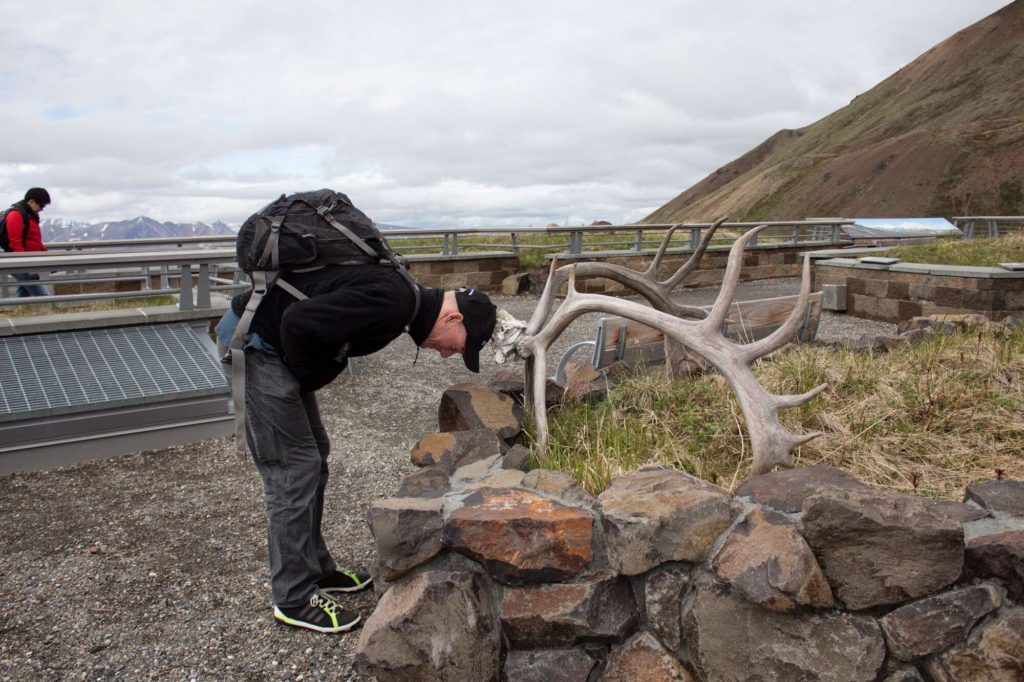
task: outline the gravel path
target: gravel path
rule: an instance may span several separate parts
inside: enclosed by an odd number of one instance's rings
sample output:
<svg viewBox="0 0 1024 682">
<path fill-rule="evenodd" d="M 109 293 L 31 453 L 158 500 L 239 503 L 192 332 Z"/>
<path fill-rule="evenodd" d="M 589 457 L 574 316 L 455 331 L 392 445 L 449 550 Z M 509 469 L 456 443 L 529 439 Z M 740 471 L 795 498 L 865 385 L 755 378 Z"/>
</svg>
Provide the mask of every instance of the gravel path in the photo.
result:
<svg viewBox="0 0 1024 682">
<path fill-rule="evenodd" d="M 352 672 L 351 661 L 359 633 L 333 637 L 277 626 L 271 617 L 261 485 L 252 465 L 239 463 L 227 438 L 47 471 L 0 477 L 0 680 L 170 679 L 241 680 L 365 679 Z M 360 359 L 356 376 L 345 376 L 320 393 L 321 410 L 333 443 L 332 477 L 328 487 L 324 534 L 340 564 L 369 567 L 375 550 L 363 517 L 370 500 L 389 496 L 411 467 L 407 452 L 420 437 L 436 430 L 436 410 L 443 388 L 462 381 L 485 381 L 500 369 L 490 354 L 483 355 L 481 376 L 470 374 L 456 358 L 444 362 L 433 352 L 423 352 L 414 367 L 415 347 L 405 336 L 374 357 Z M 892 326 L 824 313 L 818 339 L 827 341 L 869 333 L 891 332 Z M 786 279 L 743 284 L 738 299 L 794 294 L 798 282 Z M 554 359 L 573 341 L 592 337 L 595 315 L 575 321 L 549 355 Z M 537 299 L 496 296 L 496 303 L 525 320 Z M 345 597 L 346 603 L 368 617 L 378 597 L 371 592 Z M 697 306 L 712 302 L 717 288 L 683 292 L 680 297 Z"/>
</svg>

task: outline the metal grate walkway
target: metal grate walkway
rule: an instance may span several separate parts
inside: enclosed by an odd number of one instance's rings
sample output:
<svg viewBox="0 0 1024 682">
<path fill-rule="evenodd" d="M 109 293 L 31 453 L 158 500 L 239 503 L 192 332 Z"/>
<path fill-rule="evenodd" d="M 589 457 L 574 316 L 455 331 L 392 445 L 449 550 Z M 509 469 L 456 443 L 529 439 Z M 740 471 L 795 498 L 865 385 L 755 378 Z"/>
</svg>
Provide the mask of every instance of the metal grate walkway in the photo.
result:
<svg viewBox="0 0 1024 682">
<path fill-rule="evenodd" d="M 210 353 L 194 328 L 186 324 L 164 324 L 149 326 L 98 329 L 6 338 L 0 339 L 0 422 L 81 411 L 124 404 L 138 405 L 178 397 L 198 396 L 224 392 L 229 386 L 220 364 Z"/>
</svg>

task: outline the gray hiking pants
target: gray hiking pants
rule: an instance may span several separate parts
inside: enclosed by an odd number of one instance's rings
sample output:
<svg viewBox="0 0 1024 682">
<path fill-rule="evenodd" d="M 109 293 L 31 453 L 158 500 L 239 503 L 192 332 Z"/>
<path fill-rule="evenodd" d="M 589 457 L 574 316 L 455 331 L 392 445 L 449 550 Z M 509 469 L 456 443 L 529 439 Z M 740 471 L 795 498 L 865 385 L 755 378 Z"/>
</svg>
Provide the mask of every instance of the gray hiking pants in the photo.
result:
<svg viewBox="0 0 1024 682">
<path fill-rule="evenodd" d="M 328 478 L 329 439 L 321 420 L 314 392 L 301 392 L 297 379 L 278 357 L 250 349 L 245 358 L 246 381 L 245 396 L 247 441 L 264 486 L 268 527 L 267 533 L 273 600 L 278 607 L 295 607 L 307 602 L 316 588 L 321 575 L 334 571 L 336 566 L 321 533 L 325 489 Z"/>
</svg>

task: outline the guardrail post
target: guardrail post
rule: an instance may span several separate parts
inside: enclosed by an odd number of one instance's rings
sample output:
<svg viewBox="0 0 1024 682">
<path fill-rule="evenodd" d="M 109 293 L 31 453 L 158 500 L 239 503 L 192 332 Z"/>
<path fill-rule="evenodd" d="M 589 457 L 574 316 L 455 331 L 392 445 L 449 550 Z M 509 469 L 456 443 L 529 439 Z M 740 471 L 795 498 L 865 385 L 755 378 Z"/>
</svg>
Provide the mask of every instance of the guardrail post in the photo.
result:
<svg viewBox="0 0 1024 682">
<path fill-rule="evenodd" d="M 568 248 L 568 253 L 571 255 L 578 255 L 582 253 L 582 232 L 574 230 L 570 232 Z"/>
<path fill-rule="evenodd" d="M 458 234 L 453 232 L 452 239 L 452 255 L 458 255 L 459 251 L 458 240 Z"/>
<path fill-rule="evenodd" d="M 833 244 L 839 243 L 840 241 L 841 229 L 840 225 L 837 224 L 832 226 L 831 235 L 831 240 Z"/>
<path fill-rule="evenodd" d="M 181 264 L 180 269 L 179 298 L 179 310 L 191 310 L 194 308 L 192 291 L 193 291 L 192 283 L 191 268 L 189 264 Z"/>
<path fill-rule="evenodd" d="M 642 251 L 643 235 L 643 229 L 637 229 L 635 242 L 634 251 L 638 252 Z"/>
<path fill-rule="evenodd" d="M 198 287 L 196 297 L 196 306 L 199 308 L 211 308 L 210 273 L 210 264 L 206 263 L 200 263 L 198 269 Z"/>
<path fill-rule="evenodd" d="M 443 236 L 442 255 L 450 255 L 450 246 L 449 244 L 450 234 L 446 232 Z"/>
<path fill-rule="evenodd" d="M 517 237 L 517 233 L 513 232 L 511 234 L 511 243 L 513 254 L 518 257 L 520 253 Z"/>
<path fill-rule="evenodd" d="M 799 240 L 799 226 L 793 225 L 791 235 L 791 240 L 795 245 Z"/>
<path fill-rule="evenodd" d="M 700 241 L 701 227 L 692 227 L 690 230 L 690 242 L 689 247 L 692 251 L 696 251 L 699 245 Z"/>
</svg>

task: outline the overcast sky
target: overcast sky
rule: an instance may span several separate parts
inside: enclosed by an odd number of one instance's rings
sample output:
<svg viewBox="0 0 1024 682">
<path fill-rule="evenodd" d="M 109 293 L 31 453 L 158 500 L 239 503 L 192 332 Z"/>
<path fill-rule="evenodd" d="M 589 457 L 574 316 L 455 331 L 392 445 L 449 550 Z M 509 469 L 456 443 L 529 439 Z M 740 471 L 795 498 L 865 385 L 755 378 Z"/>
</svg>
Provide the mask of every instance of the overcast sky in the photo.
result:
<svg viewBox="0 0 1024 682">
<path fill-rule="evenodd" d="M 1003 6 L 1004 0 L 732 0 L 447 2 L 414 1 L 247 2 L 243 0 L 36 0 L 0 0 L 0 198 L 20 199 L 28 186 L 46 186 L 54 200 L 43 217 L 99 221 L 147 215 L 160 221 L 238 222 L 281 193 L 328 186 L 346 193 L 377 222 L 414 226 L 515 226 L 635 221 L 778 130 L 804 126 L 838 109 L 936 43 Z"/>
</svg>

